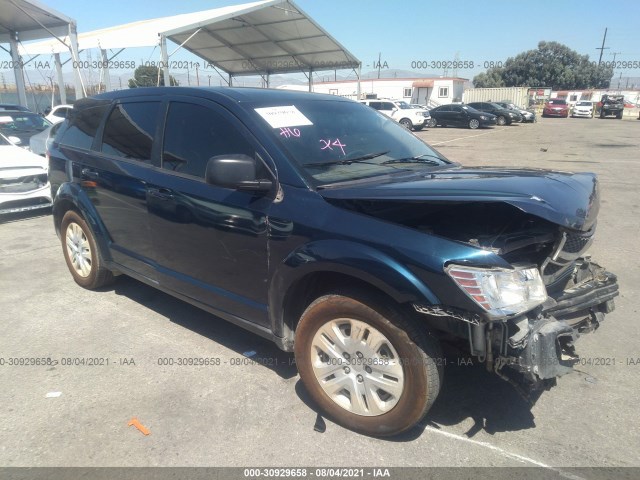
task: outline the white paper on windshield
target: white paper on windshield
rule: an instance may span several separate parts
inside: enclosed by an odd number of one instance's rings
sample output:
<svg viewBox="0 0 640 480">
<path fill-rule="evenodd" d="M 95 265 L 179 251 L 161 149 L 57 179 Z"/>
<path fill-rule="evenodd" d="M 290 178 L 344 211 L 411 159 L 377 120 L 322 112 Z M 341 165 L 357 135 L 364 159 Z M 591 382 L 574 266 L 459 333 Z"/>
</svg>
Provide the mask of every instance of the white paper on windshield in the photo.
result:
<svg viewBox="0 0 640 480">
<path fill-rule="evenodd" d="M 293 127 L 297 126 L 314 125 L 311 121 L 294 106 L 290 105 L 291 106 L 282 106 L 259 108 L 254 109 L 260 116 L 266 120 L 269 125 L 273 128 Z"/>
<path fill-rule="evenodd" d="M 0 123 L 9 123 L 14 121 L 12 117 L 10 116 L 0 116 Z"/>
</svg>

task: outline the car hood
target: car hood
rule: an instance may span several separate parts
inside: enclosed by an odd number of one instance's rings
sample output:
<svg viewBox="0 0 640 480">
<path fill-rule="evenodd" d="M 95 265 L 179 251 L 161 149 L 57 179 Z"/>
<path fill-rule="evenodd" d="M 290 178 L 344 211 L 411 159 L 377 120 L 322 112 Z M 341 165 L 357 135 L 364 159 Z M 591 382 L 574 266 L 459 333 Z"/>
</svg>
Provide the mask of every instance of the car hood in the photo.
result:
<svg viewBox="0 0 640 480">
<path fill-rule="evenodd" d="M 42 170 L 43 169 L 48 170 L 48 163 L 46 158 L 35 154 L 23 148 L 12 145 L 0 146 L 0 177 L 4 174 L 9 174 L 9 172 L 18 169 L 27 169 L 29 168 Z"/>
<path fill-rule="evenodd" d="M 599 189 L 596 175 L 591 173 L 573 173 L 534 169 L 508 169 L 484 167 L 466 168 L 457 166 L 424 173 L 408 178 L 391 180 L 381 183 L 359 183 L 320 189 L 319 193 L 327 200 L 385 200 L 415 202 L 501 202 L 509 204 L 523 211 L 564 227 L 585 231 L 590 230 L 595 224 L 599 208 Z"/>
</svg>

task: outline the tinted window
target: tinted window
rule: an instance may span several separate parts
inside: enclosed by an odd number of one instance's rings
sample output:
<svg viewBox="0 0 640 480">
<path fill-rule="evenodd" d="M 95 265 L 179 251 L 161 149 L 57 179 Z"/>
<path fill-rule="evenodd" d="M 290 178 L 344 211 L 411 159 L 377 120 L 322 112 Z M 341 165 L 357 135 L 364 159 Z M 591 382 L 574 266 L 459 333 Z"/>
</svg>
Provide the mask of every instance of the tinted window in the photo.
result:
<svg viewBox="0 0 640 480">
<path fill-rule="evenodd" d="M 451 111 L 458 113 L 462 112 L 462 108 L 459 106 L 451 106 Z"/>
<path fill-rule="evenodd" d="M 157 124 L 160 102 L 142 102 L 138 103 L 118 104 L 111 113 L 105 126 L 101 150 L 102 152 L 126 158 L 147 162 L 151 161 L 152 146 Z"/>
<path fill-rule="evenodd" d="M 449 105 L 445 105 L 445 106 L 438 107 L 437 112 L 440 113 L 449 112 L 451 111 L 451 107 Z"/>
<path fill-rule="evenodd" d="M 389 102 L 384 102 L 382 105 L 382 109 L 385 110 L 392 110 L 395 108 L 396 108 L 394 104 Z"/>
<path fill-rule="evenodd" d="M 382 103 L 380 102 L 370 102 L 369 106 L 377 110 L 381 110 L 382 108 Z"/>
<path fill-rule="evenodd" d="M 71 109 L 69 112 L 68 122 L 56 124 L 62 126 L 58 134 L 59 139 L 57 140 L 60 144 L 90 150 L 99 125 L 109 105 L 107 104 L 81 110 Z"/>
<path fill-rule="evenodd" d="M 256 152 L 238 130 L 222 115 L 210 108 L 194 104 L 175 102 L 170 105 L 165 129 L 162 159 L 162 168 L 199 177 L 204 178 L 207 162 L 212 157 L 227 154 L 243 154 L 253 157 Z"/>
</svg>

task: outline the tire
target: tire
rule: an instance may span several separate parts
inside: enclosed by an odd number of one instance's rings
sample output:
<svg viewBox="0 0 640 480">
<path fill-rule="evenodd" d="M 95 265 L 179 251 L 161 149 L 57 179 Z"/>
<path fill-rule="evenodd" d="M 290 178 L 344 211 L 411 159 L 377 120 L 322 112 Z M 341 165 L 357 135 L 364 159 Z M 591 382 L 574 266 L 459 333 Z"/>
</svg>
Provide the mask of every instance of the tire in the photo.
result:
<svg viewBox="0 0 640 480">
<path fill-rule="evenodd" d="M 319 297 L 304 312 L 296 330 L 295 357 L 301 379 L 310 395 L 325 414 L 342 426 L 367 435 L 382 436 L 396 435 L 411 428 L 423 418 L 437 397 L 442 380 L 441 350 L 437 341 L 393 310 L 380 305 L 366 296 L 357 294 L 342 295 L 333 294 Z"/>
<path fill-rule="evenodd" d="M 428 120 L 427 125 L 430 128 L 435 128 L 437 125 L 437 120 L 433 118 L 432 118 Z"/>
<path fill-rule="evenodd" d="M 416 126 L 412 129 L 415 131 L 419 131 L 423 130 L 424 126 L 425 125 L 419 125 L 421 126 Z"/>
<path fill-rule="evenodd" d="M 409 130 L 412 130 L 413 126 L 412 121 L 406 118 L 404 118 L 399 121 L 400 124 Z"/>
<path fill-rule="evenodd" d="M 96 289 L 113 282 L 114 277 L 111 271 L 106 268 L 93 234 L 85 220 L 77 212 L 70 210 L 64 216 L 61 223 L 61 242 L 66 263 L 72 276 L 77 284 L 88 289 Z"/>
<path fill-rule="evenodd" d="M 506 120 L 504 116 L 500 115 L 497 119 L 497 125 L 502 126 L 504 126 L 506 124 Z"/>
<path fill-rule="evenodd" d="M 605 118 L 605 114 L 604 111 L 601 111 L 600 114 L 600 119 L 604 119 Z"/>
<path fill-rule="evenodd" d="M 618 119 L 622 119 L 623 115 L 622 112 L 620 112 L 616 114 L 616 118 Z"/>
<path fill-rule="evenodd" d="M 479 120 L 477 119 L 470 119 L 468 125 L 470 129 L 475 129 L 479 128 L 480 124 Z"/>
</svg>

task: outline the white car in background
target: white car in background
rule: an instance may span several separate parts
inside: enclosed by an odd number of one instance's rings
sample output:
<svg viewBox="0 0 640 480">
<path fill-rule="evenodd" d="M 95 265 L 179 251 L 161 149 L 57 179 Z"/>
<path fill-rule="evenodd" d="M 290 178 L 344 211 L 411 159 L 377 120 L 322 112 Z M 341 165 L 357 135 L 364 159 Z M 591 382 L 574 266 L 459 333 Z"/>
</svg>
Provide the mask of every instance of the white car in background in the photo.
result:
<svg viewBox="0 0 640 480">
<path fill-rule="evenodd" d="M 52 202 L 50 185 L 48 179 L 48 160 L 14 144 L 4 135 L 0 134 L 0 214 L 13 213 L 50 207 Z"/>
<path fill-rule="evenodd" d="M 382 113 L 396 121 L 410 130 L 422 130 L 430 116 L 428 111 L 414 108 L 406 102 L 401 100 L 381 99 L 368 99 L 359 101 Z"/>
<path fill-rule="evenodd" d="M 29 145 L 31 152 L 32 152 L 38 155 L 45 156 L 46 152 L 54 138 L 57 131 L 63 124 L 63 122 L 59 122 L 49 127 L 43 131 L 29 138 Z"/>
<path fill-rule="evenodd" d="M 67 116 L 68 111 L 74 107 L 68 104 L 63 104 L 61 105 L 57 105 L 44 117 L 49 121 L 54 124 L 58 123 L 63 121 Z"/>
<path fill-rule="evenodd" d="M 594 102 L 590 101 L 578 101 L 574 106 L 571 113 L 571 117 L 584 117 L 593 118 L 594 114 L 594 108 L 595 110 Z"/>
</svg>

